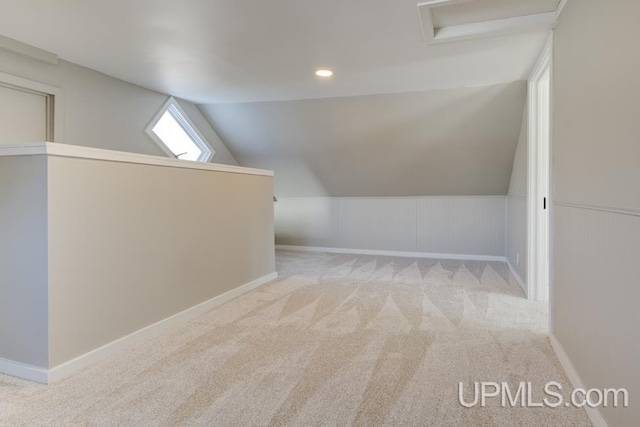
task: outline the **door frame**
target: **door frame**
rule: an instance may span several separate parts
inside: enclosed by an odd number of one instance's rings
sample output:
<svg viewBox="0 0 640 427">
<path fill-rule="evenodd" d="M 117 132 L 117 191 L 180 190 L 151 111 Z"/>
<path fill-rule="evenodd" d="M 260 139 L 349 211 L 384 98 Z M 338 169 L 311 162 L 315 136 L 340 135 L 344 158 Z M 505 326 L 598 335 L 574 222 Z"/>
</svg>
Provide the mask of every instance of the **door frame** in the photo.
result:
<svg viewBox="0 0 640 427">
<path fill-rule="evenodd" d="M 62 143 L 64 134 L 64 92 L 62 88 L 57 87 L 34 81 L 13 75 L 0 72 L 0 86 L 6 87 L 45 96 L 46 100 L 46 127 L 47 141 L 41 142 L 53 142 Z"/>
<path fill-rule="evenodd" d="M 528 191 L 527 214 L 527 297 L 532 300 L 551 300 L 551 273 L 553 221 L 552 173 L 553 101 L 553 31 L 545 44 L 528 80 Z M 540 146 L 541 142 L 539 138 L 540 118 L 540 104 L 546 101 L 540 98 L 538 90 L 543 82 L 548 71 L 548 103 L 549 109 L 548 130 L 548 147 Z M 546 197 L 548 227 L 544 227 L 545 215 L 543 209 L 544 197 Z M 545 176 L 540 172 L 545 170 L 549 172 Z M 546 168 L 540 161 L 547 162 Z"/>
</svg>

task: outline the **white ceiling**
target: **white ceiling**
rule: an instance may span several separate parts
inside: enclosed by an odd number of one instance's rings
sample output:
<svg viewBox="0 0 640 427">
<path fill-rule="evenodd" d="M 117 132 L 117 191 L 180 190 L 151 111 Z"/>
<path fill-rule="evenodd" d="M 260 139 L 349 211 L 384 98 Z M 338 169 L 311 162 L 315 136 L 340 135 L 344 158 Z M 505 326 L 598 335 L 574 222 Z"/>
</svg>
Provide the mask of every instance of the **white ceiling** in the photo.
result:
<svg viewBox="0 0 640 427">
<path fill-rule="evenodd" d="M 3 0 L 0 18 L 0 34 L 56 53 L 62 58 L 146 87 L 204 104 L 332 97 L 478 86 L 521 80 L 526 78 L 546 38 L 546 31 L 433 46 L 424 44 L 415 0 L 258 0 L 250 1 L 228 0 Z M 316 67 L 332 67 L 336 73 L 333 79 L 322 82 L 312 76 Z M 526 0 L 535 4 L 542 0 Z"/>
</svg>

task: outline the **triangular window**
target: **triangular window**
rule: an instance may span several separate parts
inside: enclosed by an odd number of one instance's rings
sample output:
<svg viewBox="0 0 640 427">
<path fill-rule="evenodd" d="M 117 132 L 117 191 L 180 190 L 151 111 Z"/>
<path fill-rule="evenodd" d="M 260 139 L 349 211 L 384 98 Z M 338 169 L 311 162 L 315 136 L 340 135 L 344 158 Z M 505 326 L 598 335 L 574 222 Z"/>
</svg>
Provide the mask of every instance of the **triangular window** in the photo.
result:
<svg viewBox="0 0 640 427">
<path fill-rule="evenodd" d="M 179 159 L 203 162 L 208 162 L 213 156 L 215 152 L 200 133 L 179 105 L 174 98 L 170 98 L 167 102 L 145 129 L 147 133 L 163 150 L 168 155 Z"/>
</svg>

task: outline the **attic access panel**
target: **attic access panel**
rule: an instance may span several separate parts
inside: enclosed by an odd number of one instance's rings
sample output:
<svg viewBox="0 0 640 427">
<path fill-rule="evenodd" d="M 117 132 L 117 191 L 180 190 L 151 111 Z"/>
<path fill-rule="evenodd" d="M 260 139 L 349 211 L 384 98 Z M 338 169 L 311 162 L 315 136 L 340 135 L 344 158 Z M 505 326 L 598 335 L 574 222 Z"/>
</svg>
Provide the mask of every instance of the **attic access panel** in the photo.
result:
<svg viewBox="0 0 640 427">
<path fill-rule="evenodd" d="M 566 0 L 427 0 L 418 2 L 418 9 L 422 25 L 425 42 L 432 44 L 514 33 L 550 29 L 554 28 L 559 14 Z"/>
</svg>

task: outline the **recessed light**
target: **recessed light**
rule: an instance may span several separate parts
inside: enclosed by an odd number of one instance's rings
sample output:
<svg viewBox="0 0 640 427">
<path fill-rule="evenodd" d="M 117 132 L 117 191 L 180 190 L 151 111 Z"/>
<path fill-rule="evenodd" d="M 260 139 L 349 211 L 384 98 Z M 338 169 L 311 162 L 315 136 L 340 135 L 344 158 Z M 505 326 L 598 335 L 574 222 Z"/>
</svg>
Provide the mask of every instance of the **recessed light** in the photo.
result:
<svg viewBox="0 0 640 427">
<path fill-rule="evenodd" d="M 315 72 L 316 76 L 326 78 L 330 77 L 333 75 L 333 71 L 329 69 L 319 69 Z"/>
</svg>

